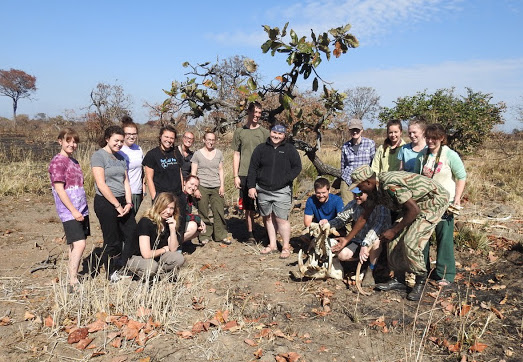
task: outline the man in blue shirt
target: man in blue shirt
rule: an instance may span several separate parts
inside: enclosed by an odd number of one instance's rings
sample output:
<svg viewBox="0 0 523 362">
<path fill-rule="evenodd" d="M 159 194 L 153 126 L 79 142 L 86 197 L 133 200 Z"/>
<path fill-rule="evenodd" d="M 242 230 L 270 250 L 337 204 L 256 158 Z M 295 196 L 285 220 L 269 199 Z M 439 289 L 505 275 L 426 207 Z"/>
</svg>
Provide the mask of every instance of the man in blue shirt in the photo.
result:
<svg viewBox="0 0 523 362">
<path fill-rule="evenodd" d="M 341 197 L 329 193 L 330 189 L 330 183 L 326 178 L 320 177 L 314 183 L 315 194 L 313 196 L 309 197 L 306 203 L 304 214 L 304 223 L 305 227 L 309 227 L 312 222 L 318 223 L 322 220 L 326 222 L 335 218 L 338 213 L 342 211 L 344 206 Z"/>
</svg>

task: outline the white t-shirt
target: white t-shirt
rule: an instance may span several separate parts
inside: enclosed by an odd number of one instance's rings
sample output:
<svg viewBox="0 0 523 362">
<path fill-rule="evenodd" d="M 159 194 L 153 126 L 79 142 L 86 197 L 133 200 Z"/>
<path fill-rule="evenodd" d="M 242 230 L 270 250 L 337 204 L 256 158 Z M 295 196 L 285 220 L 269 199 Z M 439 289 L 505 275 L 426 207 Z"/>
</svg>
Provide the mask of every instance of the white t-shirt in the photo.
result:
<svg viewBox="0 0 523 362">
<path fill-rule="evenodd" d="M 133 144 L 130 148 L 124 144 L 119 152 L 125 159 L 128 167 L 128 175 L 132 194 L 142 194 L 142 184 L 143 186 L 142 177 L 142 162 L 144 155 L 142 150 L 140 146 Z"/>
</svg>

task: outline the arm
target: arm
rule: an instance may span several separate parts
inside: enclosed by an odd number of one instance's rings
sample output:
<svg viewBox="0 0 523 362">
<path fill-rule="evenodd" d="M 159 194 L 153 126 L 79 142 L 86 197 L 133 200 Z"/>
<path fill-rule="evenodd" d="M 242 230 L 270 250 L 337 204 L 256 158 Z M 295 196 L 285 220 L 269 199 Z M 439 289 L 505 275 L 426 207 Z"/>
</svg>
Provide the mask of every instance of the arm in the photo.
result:
<svg viewBox="0 0 523 362">
<path fill-rule="evenodd" d="M 248 189 L 248 196 L 251 198 L 257 198 L 257 192 L 255 187 L 256 185 L 256 181 L 260 160 L 259 154 L 260 150 L 259 146 L 255 148 L 251 157 L 248 173 L 247 179 L 246 181 Z"/>
<path fill-rule="evenodd" d="M 241 183 L 238 172 L 239 172 L 240 159 L 240 155 L 241 156 L 239 151 L 234 151 L 233 158 L 233 174 L 234 184 L 237 189 L 241 188 L 240 187 L 240 183 Z"/>
<path fill-rule="evenodd" d="M 84 216 L 75 208 L 66 192 L 64 188 L 64 183 L 62 182 L 54 182 L 53 184 L 55 190 L 63 204 L 64 204 L 71 213 L 74 218 L 78 221 L 82 221 L 84 220 Z"/>
<path fill-rule="evenodd" d="M 92 167 L 92 171 L 96 185 L 97 185 L 98 189 L 106 199 L 109 203 L 113 204 L 120 217 L 121 216 L 125 215 L 124 208 L 119 202 L 113 194 L 107 185 L 105 181 L 105 173 L 104 168 L 100 167 Z"/>
<path fill-rule="evenodd" d="M 404 217 L 390 229 L 386 230 L 380 235 L 380 239 L 386 242 L 394 239 L 394 237 L 406 227 L 410 225 L 416 218 L 420 212 L 419 206 L 415 202 L 411 197 L 402 205 L 404 210 Z"/>
<path fill-rule="evenodd" d="M 309 227 L 311 224 L 313 219 L 313 215 L 304 215 L 304 225 L 305 227 Z"/>
<path fill-rule="evenodd" d="M 450 149 L 448 153 L 449 165 L 453 175 L 456 181 L 454 203 L 455 206 L 460 206 L 461 198 L 465 187 L 467 174 L 466 173 L 465 167 L 461 159 L 457 153 L 451 150 Z"/>
<path fill-rule="evenodd" d="M 179 245 L 179 244 L 176 231 L 177 225 L 177 221 L 172 216 L 166 220 L 167 223 L 169 228 L 170 234 L 169 238 L 168 239 L 168 245 L 167 247 L 168 251 L 174 252 L 178 249 Z"/>
<path fill-rule="evenodd" d="M 466 181 L 466 179 L 461 179 L 463 180 L 458 180 L 456 181 L 455 196 L 454 201 L 454 205 L 459 206 L 460 206 L 461 198 L 465 187 Z"/>
<path fill-rule="evenodd" d="M 152 259 L 158 257 L 163 254 L 170 250 L 168 246 L 159 249 L 151 250 L 150 243 L 150 236 L 146 235 L 140 235 L 139 238 L 139 244 L 140 252 L 141 256 L 145 259 Z"/>
<path fill-rule="evenodd" d="M 196 160 L 191 163 L 191 175 L 193 175 L 197 176 L 198 164 Z M 199 189 L 197 189 L 194 193 L 194 197 L 198 199 L 201 199 L 201 193 Z M 194 159 L 194 156 L 193 157 Z M 183 186 L 183 183 L 182 184 Z"/>
<path fill-rule="evenodd" d="M 382 146 L 380 146 L 376 152 L 372 161 L 371 166 L 372 170 L 376 173 L 377 176 L 380 172 L 381 168 L 381 159 L 383 155 L 384 151 L 384 147 Z"/>
<path fill-rule="evenodd" d="M 221 197 L 224 197 L 224 177 L 223 162 L 220 162 L 218 168 L 219 177 L 220 181 L 219 194 Z"/>
<path fill-rule="evenodd" d="M 373 161 L 373 160 L 376 154 L 376 146 L 375 142 L 371 140 L 370 154 L 371 166 Z"/>
<path fill-rule="evenodd" d="M 353 207 L 355 203 L 356 202 L 352 201 L 345 206 L 341 212 L 339 212 L 335 218 L 329 221 L 330 226 L 337 229 L 344 227 L 347 223 L 352 221 L 353 219 L 354 211 Z"/>
<path fill-rule="evenodd" d="M 154 169 L 151 168 L 147 166 L 144 166 L 145 173 L 145 177 L 147 185 L 152 200 L 153 199 L 154 200 L 156 193 L 155 186 L 153 181 L 154 173 Z"/>
<path fill-rule="evenodd" d="M 366 207 L 364 212 L 362 214 L 357 220 L 354 224 L 352 229 L 349 234 L 345 237 L 339 238 L 339 242 L 332 249 L 333 252 L 338 252 L 342 250 L 361 230 L 365 225 L 375 207 L 374 203 L 371 207 Z"/>
<path fill-rule="evenodd" d="M 124 210 L 123 215 L 127 214 L 132 208 L 133 207 L 132 202 L 132 194 L 130 186 L 129 177 L 128 179 L 128 174 L 126 171 L 125 176 L 124 185 L 125 193 L 126 205 L 124 206 Z"/>
</svg>

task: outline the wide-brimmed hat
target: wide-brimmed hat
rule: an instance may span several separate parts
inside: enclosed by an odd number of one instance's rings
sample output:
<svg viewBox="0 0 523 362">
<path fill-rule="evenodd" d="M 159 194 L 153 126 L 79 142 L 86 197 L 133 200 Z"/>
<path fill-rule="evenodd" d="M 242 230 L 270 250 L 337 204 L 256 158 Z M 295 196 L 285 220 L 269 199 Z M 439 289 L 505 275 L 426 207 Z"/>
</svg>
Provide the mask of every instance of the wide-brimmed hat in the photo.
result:
<svg viewBox="0 0 523 362">
<path fill-rule="evenodd" d="M 352 181 L 353 181 L 349 186 L 349 190 L 352 190 L 356 187 L 362 182 L 370 178 L 375 174 L 374 171 L 372 171 L 371 167 L 367 165 L 364 165 L 357 168 L 352 172 L 351 177 Z"/>
</svg>

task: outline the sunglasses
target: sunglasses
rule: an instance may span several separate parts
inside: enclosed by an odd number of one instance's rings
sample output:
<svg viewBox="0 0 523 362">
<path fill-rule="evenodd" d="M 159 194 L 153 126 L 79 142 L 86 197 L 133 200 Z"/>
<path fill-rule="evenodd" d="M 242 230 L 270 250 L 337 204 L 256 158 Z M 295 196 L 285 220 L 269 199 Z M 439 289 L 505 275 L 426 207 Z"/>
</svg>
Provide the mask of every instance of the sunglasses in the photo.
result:
<svg viewBox="0 0 523 362">
<path fill-rule="evenodd" d="M 355 197 L 359 197 L 363 195 L 363 192 L 361 191 L 357 193 L 354 193 Z"/>
</svg>

